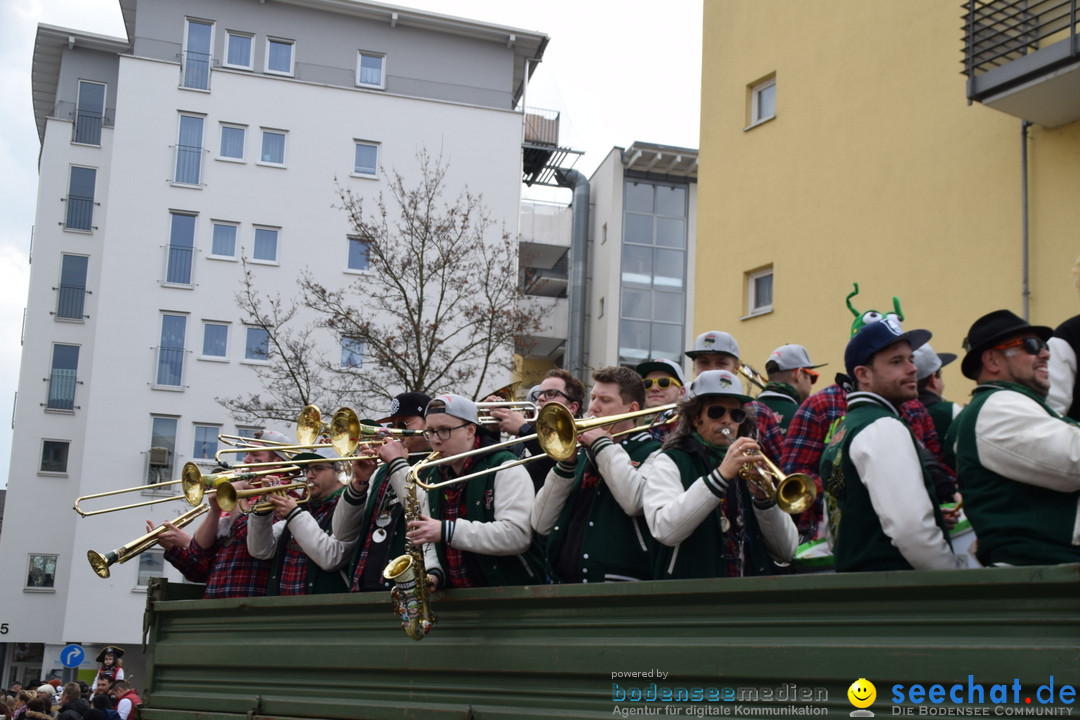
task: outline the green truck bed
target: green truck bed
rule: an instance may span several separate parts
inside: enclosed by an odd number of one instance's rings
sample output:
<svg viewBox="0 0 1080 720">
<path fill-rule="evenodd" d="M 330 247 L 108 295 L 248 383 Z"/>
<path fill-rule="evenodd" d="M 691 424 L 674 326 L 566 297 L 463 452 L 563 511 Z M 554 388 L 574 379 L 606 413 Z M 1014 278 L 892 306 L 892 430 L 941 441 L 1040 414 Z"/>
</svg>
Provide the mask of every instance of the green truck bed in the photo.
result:
<svg viewBox="0 0 1080 720">
<path fill-rule="evenodd" d="M 417 642 L 405 636 L 383 593 L 219 600 L 189 599 L 202 587 L 161 582 L 151 587 L 146 618 L 149 653 L 142 717 L 148 720 L 271 718 L 535 718 L 848 716 L 854 709 L 846 690 L 861 677 L 875 684 L 878 697 L 868 710 L 880 716 L 1065 714 L 1073 709 L 1065 689 L 1080 685 L 1080 565 L 939 572 L 877 573 L 474 589 L 435 594 L 431 603 L 439 619 L 427 638 Z M 1052 703 L 1043 703 L 1053 676 Z"/>
</svg>

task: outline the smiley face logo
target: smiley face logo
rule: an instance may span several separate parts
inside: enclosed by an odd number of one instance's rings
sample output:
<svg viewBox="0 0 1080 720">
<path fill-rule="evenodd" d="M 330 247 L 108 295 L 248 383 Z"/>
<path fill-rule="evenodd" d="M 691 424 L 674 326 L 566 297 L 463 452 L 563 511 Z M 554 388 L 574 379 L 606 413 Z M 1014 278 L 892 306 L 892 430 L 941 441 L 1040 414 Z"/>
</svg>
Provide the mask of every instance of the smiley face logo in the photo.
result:
<svg viewBox="0 0 1080 720">
<path fill-rule="evenodd" d="M 872 705 L 876 698 L 876 688 L 871 682 L 864 678 L 861 678 L 852 683 L 847 692 L 848 698 L 853 706 L 860 709 L 864 709 Z"/>
</svg>

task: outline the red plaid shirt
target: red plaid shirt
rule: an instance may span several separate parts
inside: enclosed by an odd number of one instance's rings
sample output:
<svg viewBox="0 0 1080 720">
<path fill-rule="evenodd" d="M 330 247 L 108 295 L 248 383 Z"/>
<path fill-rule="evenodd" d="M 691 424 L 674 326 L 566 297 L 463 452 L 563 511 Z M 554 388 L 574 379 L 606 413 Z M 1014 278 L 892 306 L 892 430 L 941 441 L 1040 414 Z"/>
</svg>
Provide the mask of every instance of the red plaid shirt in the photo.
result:
<svg viewBox="0 0 1080 720">
<path fill-rule="evenodd" d="M 277 550 L 279 556 L 282 552 L 281 542 L 287 539 L 282 560 L 278 595 L 302 595 L 307 594 L 308 565 L 312 562 L 286 527 L 283 531 Z M 337 495 L 317 505 L 308 504 L 306 511 L 312 515 L 321 528 L 327 529 L 340 496 Z"/>
<path fill-rule="evenodd" d="M 255 559 L 247 551 L 247 515 L 240 514 L 232 522 L 228 537 L 218 538 L 214 548 L 203 548 L 193 540 L 187 548 L 173 548 L 165 552 L 164 557 L 191 582 L 206 582 L 203 599 L 266 596 L 270 572 L 270 561 Z"/>
<path fill-rule="evenodd" d="M 794 517 L 801 535 L 804 539 L 815 536 L 823 518 L 823 495 L 821 482 L 818 472 L 826 437 L 834 423 L 847 413 L 846 392 L 839 386 L 834 384 L 808 397 L 800 406 L 792 420 L 783 441 L 781 467 L 785 474 L 803 473 L 813 477 L 818 491 L 818 499 L 812 509 Z M 942 453 L 932 419 L 925 407 L 917 400 L 911 400 L 899 407 L 901 419 L 909 426 L 920 443 L 940 459 Z"/>
</svg>

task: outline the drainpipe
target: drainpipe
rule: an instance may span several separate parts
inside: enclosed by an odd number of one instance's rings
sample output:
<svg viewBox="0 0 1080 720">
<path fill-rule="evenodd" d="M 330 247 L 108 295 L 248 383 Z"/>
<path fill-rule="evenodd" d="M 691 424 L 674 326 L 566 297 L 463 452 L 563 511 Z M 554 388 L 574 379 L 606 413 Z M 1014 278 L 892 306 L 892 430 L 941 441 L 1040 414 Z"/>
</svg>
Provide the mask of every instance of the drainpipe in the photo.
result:
<svg viewBox="0 0 1080 720">
<path fill-rule="evenodd" d="M 1026 120 L 1022 120 L 1021 146 L 1022 222 L 1022 317 L 1025 321 L 1029 321 L 1029 301 L 1030 297 L 1029 274 L 1029 217 L 1028 184 L 1028 128 L 1033 124 Z"/>
<path fill-rule="evenodd" d="M 576 377 L 582 377 L 585 367 L 585 319 L 586 307 L 585 287 L 587 270 L 590 187 L 587 178 L 575 169 L 555 169 L 555 178 L 559 186 L 573 189 L 572 208 L 572 229 L 570 253 L 570 270 L 568 294 L 569 304 L 569 326 L 563 365 L 566 370 Z"/>
</svg>

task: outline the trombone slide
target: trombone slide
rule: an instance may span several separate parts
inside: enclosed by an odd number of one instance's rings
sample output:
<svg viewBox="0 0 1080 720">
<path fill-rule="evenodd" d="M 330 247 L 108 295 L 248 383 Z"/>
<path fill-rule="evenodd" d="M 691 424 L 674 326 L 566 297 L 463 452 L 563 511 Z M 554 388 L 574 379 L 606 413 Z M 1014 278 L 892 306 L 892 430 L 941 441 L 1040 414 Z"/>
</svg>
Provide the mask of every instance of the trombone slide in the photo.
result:
<svg viewBox="0 0 1080 720">
<path fill-rule="evenodd" d="M 113 564 L 126 562 L 132 558 L 151 548 L 156 542 L 158 537 L 166 531 L 167 527 L 163 524 L 156 527 L 148 533 L 112 551 L 103 554 L 93 550 L 87 551 L 87 557 L 94 572 L 101 578 L 110 578 L 110 568 Z M 209 505 L 201 505 L 190 510 L 173 520 L 172 524 L 177 527 L 184 527 L 198 517 L 209 511 Z"/>
</svg>

